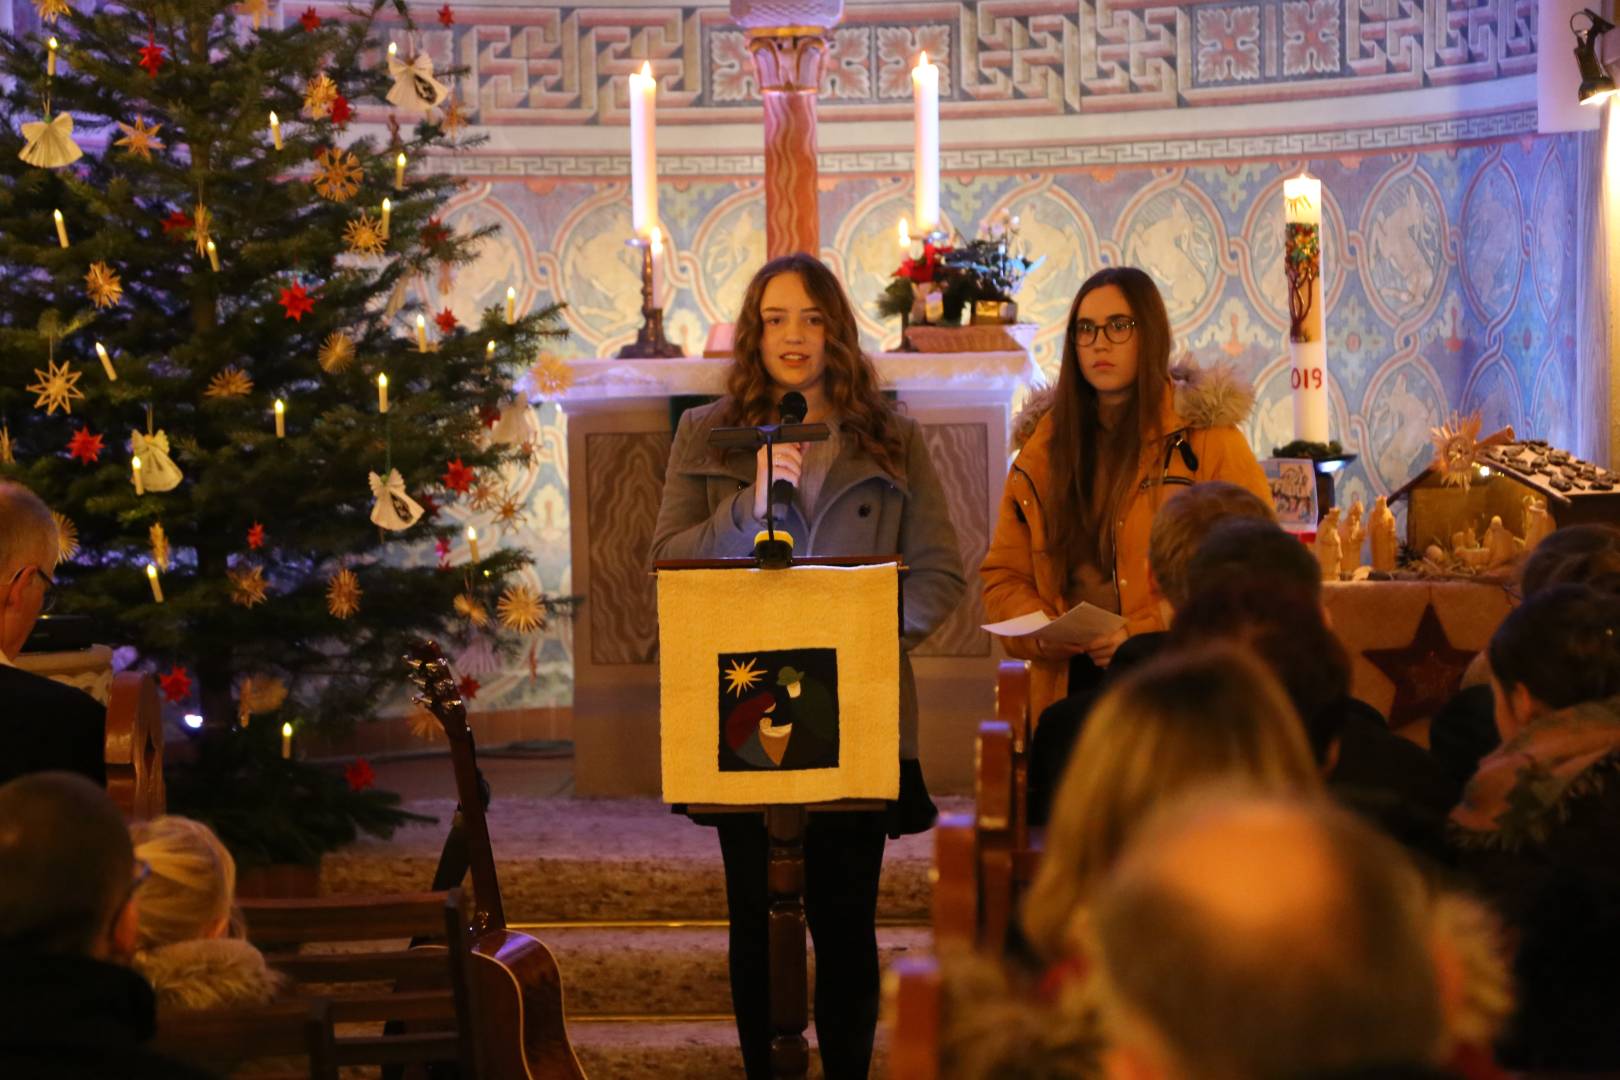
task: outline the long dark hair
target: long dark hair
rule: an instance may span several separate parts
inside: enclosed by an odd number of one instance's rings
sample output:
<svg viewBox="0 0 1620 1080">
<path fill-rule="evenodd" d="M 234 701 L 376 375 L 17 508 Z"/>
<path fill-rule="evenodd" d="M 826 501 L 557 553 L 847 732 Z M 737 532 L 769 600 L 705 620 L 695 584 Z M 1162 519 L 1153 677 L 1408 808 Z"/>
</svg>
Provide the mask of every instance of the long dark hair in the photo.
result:
<svg viewBox="0 0 1620 1080">
<path fill-rule="evenodd" d="M 1505 690 L 1523 684 L 1535 699 L 1555 710 L 1620 694 L 1620 599 L 1588 585 L 1569 583 L 1542 588 L 1507 615 L 1490 640 L 1487 653 L 1492 673 Z"/>
<path fill-rule="evenodd" d="M 903 445 L 892 408 L 882 395 L 876 370 L 862 350 L 853 310 L 839 281 L 826 265 L 809 254 L 800 253 L 774 258 L 759 269 L 749 283 L 735 324 L 733 363 L 727 377 L 728 404 L 720 421 L 724 425 L 754 425 L 775 421 L 773 385 L 761 353 L 764 324 L 761 308 L 763 293 L 772 278 L 784 273 L 797 273 L 811 298 L 825 315 L 825 354 L 824 391 L 844 431 L 892 477 L 904 473 Z"/>
<path fill-rule="evenodd" d="M 1109 267 L 1095 273 L 1082 284 L 1068 311 L 1060 371 L 1052 410 L 1051 487 L 1047 495 L 1047 546 L 1061 557 L 1066 574 L 1085 563 L 1102 563 L 1104 527 L 1134 485 L 1145 444 L 1155 433 L 1168 380 L 1172 333 L 1163 300 L 1150 275 L 1134 267 Z M 1135 387 L 1128 406 L 1111 434 L 1101 431 L 1098 393 L 1086 380 L 1081 369 L 1075 323 L 1082 301 L 1090 292 L 1112 284 L 1123 292 L 1136 325 L 1137 369 Z M 1100 503 L 1096 495 L 1101 484 L 1108 485 Z"/>
</svg>

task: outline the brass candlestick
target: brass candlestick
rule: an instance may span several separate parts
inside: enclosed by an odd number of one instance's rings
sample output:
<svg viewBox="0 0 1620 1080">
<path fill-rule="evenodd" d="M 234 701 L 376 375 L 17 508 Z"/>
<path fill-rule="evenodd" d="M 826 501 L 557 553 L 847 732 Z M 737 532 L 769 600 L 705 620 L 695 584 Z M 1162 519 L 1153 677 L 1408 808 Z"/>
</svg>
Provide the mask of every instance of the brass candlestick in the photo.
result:
<svg viewBox="0 0 1620 1080">
<path fill-rule="evenodd" d="M 629 359 L 673 358 L 684 356 L 684 351 L 680 346 L 670 342 L 664 336 L 662 321 L 662 309 L 658 307 L 654 292 L 652 243 L 644 238 L 636 237 L 627 241 L 627 245 L 638 248 L 641 254 L 642 306 L 643 322 L 635 341 L 624 346 L 617 352 L 616 358 Z"/>
</svg>

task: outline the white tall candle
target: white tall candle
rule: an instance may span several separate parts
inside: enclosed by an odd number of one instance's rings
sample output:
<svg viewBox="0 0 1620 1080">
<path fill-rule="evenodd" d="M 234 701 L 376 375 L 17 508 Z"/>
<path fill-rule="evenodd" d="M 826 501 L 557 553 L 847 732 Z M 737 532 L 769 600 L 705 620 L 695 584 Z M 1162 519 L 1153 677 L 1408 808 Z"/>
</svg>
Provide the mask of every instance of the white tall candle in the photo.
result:
<svg viewBox="0 0 1620 1080">
<path fill-rule="evenodd" d="M 1289 282 L 1290 342 L 1293 365 L 1289 376 L 1293 398 L 1296 439 L 1326 443 L 1330 437 L 1328 390 L 1325 345 L 1322 276 L 1321 181 L 1304 175 L 1284 181 L 1285 223 L 1285 268 Z"/>
<path fill-rule="evenodd" d="M 632 220 L 633 231 L 639 236 L 648 236 L 651 229 L 658 225 L 656 143 L 656 81 L 650 72 L 650 62 L 645 62 L 640 72 L 632 74 L 629 79 L 631 158 Z"/>
<path fill-rule="evenodd" d="M 937 66 L 928 62 L 926 52 L 922 52 L 911 74 L 914 94 L 914 183 L 915 191 L 913 225 L 918 232 L 926 236 L 940 225 L 939 194 L 939 71 Z"/>
</svg>

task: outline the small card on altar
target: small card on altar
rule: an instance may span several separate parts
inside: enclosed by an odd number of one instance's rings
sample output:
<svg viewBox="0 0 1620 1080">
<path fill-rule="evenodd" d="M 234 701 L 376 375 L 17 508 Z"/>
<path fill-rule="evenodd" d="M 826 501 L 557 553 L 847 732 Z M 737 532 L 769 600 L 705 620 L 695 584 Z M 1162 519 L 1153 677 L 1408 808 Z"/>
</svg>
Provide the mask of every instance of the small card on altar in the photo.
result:
<svg viewBox="0 0 1620 1080">
<path fill-rule="evenodd" d="M 1102 608 L 1083 602 L 1054 620 L 1040 610 L 1000 622 L 982 625 L 982 629 L 1001 637 L 1026 637 L 1066 644 L 1083 645 L 1110 634 L 1125 626 L 1126 620 L 1121 616 Z"/>
</svg>

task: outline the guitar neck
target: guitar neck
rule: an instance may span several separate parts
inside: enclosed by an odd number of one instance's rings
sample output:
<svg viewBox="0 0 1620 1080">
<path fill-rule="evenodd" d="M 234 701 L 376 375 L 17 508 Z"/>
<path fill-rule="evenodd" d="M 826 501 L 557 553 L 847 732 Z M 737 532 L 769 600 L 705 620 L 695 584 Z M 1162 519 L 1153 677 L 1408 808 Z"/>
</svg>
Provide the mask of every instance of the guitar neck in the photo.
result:
<svg viewBox="0 0 1620 1080">
<path fill-rule="evenodd" d="M 450 739 L 452 759 L 462 819 L 464 841 L 475 894 L 475 920 L 480 931 L 504 929 L 506 924 L 488 829 L 483 796 L 476 761 L 476 752 L 471 731 L 464 728 L 464 734 Z"/>
</svg>

